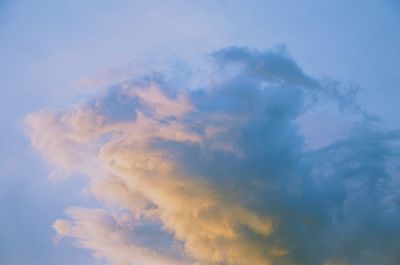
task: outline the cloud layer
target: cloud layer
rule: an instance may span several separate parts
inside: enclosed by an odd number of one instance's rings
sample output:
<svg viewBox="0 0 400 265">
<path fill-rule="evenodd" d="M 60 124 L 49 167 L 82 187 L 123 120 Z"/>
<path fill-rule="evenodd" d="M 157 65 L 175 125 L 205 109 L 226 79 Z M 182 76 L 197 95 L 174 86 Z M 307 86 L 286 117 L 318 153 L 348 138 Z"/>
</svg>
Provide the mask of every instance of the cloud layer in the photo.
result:
<svg viewBox="0 0 400 265">
<path fill-rule="evenodd" d="M 26 131 L 34 147 L 52 168 L 52 178 L 68 177 L 75 174 L 88 176 L 91 193 L 104 205 L 104 209 L 71 208 L 66 211 L 67 219 L 55 221 L 54 228 L 59 238 L 70 237 L 81 247 L 89 249 L 98 257 L 107 259 L 111 264 L 149 265 L 153 264 L 298 265 L 371 264 L 394 265 L 400 262 L 397 249 L 400 244 L 399 213 L 399 132 L 382 130 L 373 115 L 367 114 L 356 102 L 357 89 L 329 80 L 322 80 L 306 75 L 282 46 L 262 52 L 237 46 L 212 52 L 213 64 L 200 86 L 192 87 L 188 84 L 179 84 L 159 74 L 140 76 L 112 86 L 103 95 L 60 111 L 47 110 L 29 115 L 26 120 Z M 312 144 L 319 132 L 325 130 L 326 123 L 333 132 L 323 137 L 323 144 Z"/>
</svg>

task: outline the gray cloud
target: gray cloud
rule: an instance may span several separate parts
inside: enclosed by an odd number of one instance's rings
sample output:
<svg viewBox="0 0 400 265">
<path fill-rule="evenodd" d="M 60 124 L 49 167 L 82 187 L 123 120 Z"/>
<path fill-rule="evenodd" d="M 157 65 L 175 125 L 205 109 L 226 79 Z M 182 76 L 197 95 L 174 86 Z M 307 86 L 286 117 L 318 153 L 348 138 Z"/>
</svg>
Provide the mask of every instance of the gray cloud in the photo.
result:
<svg viewBox="0 0 400 265">
<path fill-rule="evenodd" d="M 113 262 L 122 260 L 128 264 L 139 264 L 143 261 L 155 260 L 161 264 L 164 256 L 166 264 L 184 263 L 242 265 L 252 264 L 289 265 L 377 264 L 392 265 L 400 263 L 400 257 L 396 248 L 400 244 L 399 217 L 399 132 L 382 130 L 376 118 L 365 111 L 357 104 L 357 89 L 333 80 L 320 80 L 305 74 L 282 46 L 261 52 L 244 47 L 231 47 L 211 53 L 215 63 L 202 87 L 175 88 L 184 86 L 162 78 L 162 75 L 137 77 L 115 85 L 103 96 L 61 112 L 38 112 L 27 117 L 27 133 L 33 145 L 55 169 L 65 173 L 80 172 L 90 176 L 92 194 L 105 204 L 106 209 L 129 211 L 133 224 L 151 222 L 160 226 L 160 240 L 168 240 L 182 252 L 166 247 L 160 255 L 155 254 L 160 250 L 144 241 L 125 238 L 131 232 L 114 232 L 122 239 L 106 249 L 107 238 L 95 236 L 97 232 L 89 231 L 91 221 L 100 224 L 93 227 L 105 227 L 98 210 L 69 210 L 70 220 L 57 220 L 55 227 L 59 235 L 74 238 L 80 245 L 90 249 Z M 323 124 L 330 124 L 330 128 L 343 132 L 339 138 L 326 139 L 324 146 L 312 147 L 313 131 L 320 130 Z M 313 119 L 303 124 L 303 117 L 311 117 L 321 109 L 329 112 L 333 109 L 337 118 L 330 120 L 328 114 L 323 122 Z M 346 122 L 347 128 L 342 128 L 338 119 Z M 114 231 L 113 226 L 107 226 L 107 231 Z M 135 259 L 133 253 L 138 253 L 139 261 Z"/>
</svg>

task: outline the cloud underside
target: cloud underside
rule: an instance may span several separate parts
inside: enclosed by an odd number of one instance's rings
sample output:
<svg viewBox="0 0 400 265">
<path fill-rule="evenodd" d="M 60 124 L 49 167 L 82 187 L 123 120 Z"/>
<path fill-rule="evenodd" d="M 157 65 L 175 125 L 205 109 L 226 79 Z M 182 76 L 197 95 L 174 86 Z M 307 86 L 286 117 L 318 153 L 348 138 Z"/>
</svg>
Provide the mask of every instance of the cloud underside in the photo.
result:
<svg viewBox="0 0 400 265">
<path fill-rule="evenodd" d="M 105 207 L 98 209 L 72 207 L 66 210 L 66 219 L 56 220 L 53 225 L 58 238 L 71 237 L 77 246 L 91 250 L 95 256 L 116 265 L 198 264 L 255 265 L 314 265 L 369 264 L 394 265 L 400 262 L 399 203 L 398 132 L 381 130 L 376 120 L 356 104 L 356 89 L 331 80 L 320 80 L 306 75 L 282 47 L 264 51 L 230 47 L 213 53 L 214 65 L 200 87 L 190 87 L 153 74 L 138 77 L 113 85 L 102 95 L 61 111 L 44 110 L 26 117 L 26 131 L 34 147 L 51 167 L 51 178 L 66 178 L 74 174 L 88 176 L 91 194 Z M 330 129 L 320 144 L 313 144 L 327 125 Z"/>
</svg>

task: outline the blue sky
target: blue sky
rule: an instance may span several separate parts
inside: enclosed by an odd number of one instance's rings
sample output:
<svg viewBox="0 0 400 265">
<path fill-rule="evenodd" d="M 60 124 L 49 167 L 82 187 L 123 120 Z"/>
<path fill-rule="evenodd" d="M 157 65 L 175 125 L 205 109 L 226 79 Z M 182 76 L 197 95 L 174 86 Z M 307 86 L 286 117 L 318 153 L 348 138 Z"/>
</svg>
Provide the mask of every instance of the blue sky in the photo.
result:
<svg viewBox="0 0 400 265">
<path fill-rule="evenodd" d="M 116 112 L 127 112 L 124 105 L 107 94 L 113 85 L 140 83 L 152 78 L 161 92 L 175 86 L 196 86 L 215 87 L 209 80 L 196 82 L 208 73 L 216 76 L 218 93 L 212 94 L 190 93 L 182 95 L 172 89 L 177 103 L 157 94 L 157 90 L 149 90 L 149 96 L 165 102 L 160 111 L 170 113 L 188 130 L 187 119 L 207 120 L 209 115 L 224 111 L 237 122 L 227 137 L 233 145 L 221 145 L 219 137 L 201 141 L 216 161 L 233 168 L 241 163 L 254 177 L 255 183 L 259 173 L 270 171 L 285 175 L 280 167 L 258 167 L 257 161 L 249 159 L 236 160 L 220 154 L 222 149 L 240 156 L 240 150 L 273 159 L 274 155 L 255 149 L 254 144 L 233 137 L 239 131 L 263 142 L 266 151 L 274 141 L 259 137 L 271 127 L 239 126 L 241 114 L 254 123 L 260 123 L 258 110 L 245 105 L 246 113 L 231 111 L 245 103 L 236 101 L 238 93 L 262 110 L 266 105 L 256 102 L 251 91 L 243 92 L 233 84 L 237 83 L 251 88 L 260 77 L 252 74 L 252 62 L 261 64 L 274 58 L 278 64 L 264 69 L 268 82 L 280 81 L 289 86 L 306 86 L 306 90 L 295 93 L 306 94 L 309 85 L 289 83 L 291 73 L 313 79 L 323 91 L 327 83 L 340 83 L 337 88 L 358 87 L 357 107 L 346 103 L 347 112 L 330 111 L 340 99 L 326 92 L 317 95 L 323 103 L 315 107 L 317 113 L 293 114 L 290 119 L 299 118 L 307 143 L 315 141 L 322 154 L 330 148 L 337 151 L 338 160 L 353 156 L 346 150 L 358 139 L 387 139 L 391 131 L 399 129 L 400 114 L 398 110 L 400 75 L 400 5 L 394 1 L 191 1 L 39 1 L 20 0 L 0 2 L 0 100 L 1 165 L 0 170 L 0 206 L 2 210 L 0 245 L 0 264 L 105 264 L 107 259 L 94 259 L 91 255 L 99 245 L 93 244 L 85 249 L 75 247 L 73 243 L 83 239 L 74 234 L 52 228 L 54 221 L 66 219 L 65 209 L 72 206 L 94 208 L 104 207 L 104 198 L 97 200 L 90 194 L 91 178 L 81 176 L 93 174 L 80 168 L 67 180 L 49 179 L 49 172 L 55 168 L 68 168 L 64 160 L 51 160 L 53 152 L 40 144 L 52 139 L 44 137 L 36 147 L 31 146 L 32 134 L 47 135 L 35 126 L 42 116 L 31 123 L 30 132 L 24 133 L 27 115 L 45 109 L 53 109 L 61 118 L 78 101 L 90 109 L 94 102 L 104 102 L 105 113 L 114 107 Z M 193 178 L 201 175 L 215 190 L 229 193 L 218 184 L 218 174 L 227 174 L 215 164 L 198 159 L 198 153 L 186 146 L 161 145 L 160 150 L 177 152 L 174 164 Z M 319 214 L 319 205 L 312 206 L 313 198 L 325 199 L 329 197 L 324 188 L 312 183 L 304 192 L 310 195 L 301 200 L 314 217 Z M 296 135 L 295 129 L 284 122 L 285 129 L 274 133 L 286 133 L 283 139 L 275 139 L 279 144 L 286 139 L 292 151 L 314 159 L 315 154 L 303 153 L 295 148 L 302 143 Z M 352 125 L 370 123 L 363 113 L 375 114 L 382 119 L 378 132 L 364 129 L 375 125 L 366 125 L 347 135 Z M 187 262 L 207 259 L 201 253 L 186 248 L 184 258 L 173 252 L 164 255 Z M 143 94 L 134 95 L 156 110 L 150 115 L 144 109 L 136 110 L 152 120 L 163 120 L 166 116 L 160 116 L 154 102 Z M 228 73 L 221 73 L 218 65 L 210 68 L 211 53 L 229 68 L 236 55 L 240 69 L 228 69 Z M 284 238 L 291 231 L 293 243 L 303 237 L 295 231 L 296 222 L 289 222 L 275 236 Z M 281 218 L 289 218 L 286 210 L 293 205 L 281 198 L 280 204 L 268 206 Z M 283 92 L 258 95 L 267 102 L 279 104 Z M 243 194 L 267 201 L 275 198 L 273 192 L 267 196 L 265 190 Z M 242 206 L 251 216 L 265 213 L 249 202 L 243 202 Z M 363 259 L 349 255 L 346 261 L 326 261 L 326 264 L 358 264 Z M 384 172 L 378 160 L 367 158 L 365 168 Z M 370 210 L 376 221 L 387 218 L 394 222 L 399 217 Z M 376 150 L 395 150 L 395 144 L 376 140 Z M 86 227 L 79 220 L 83 214 L 72 211 L 70 223 L 80 228 Z M 385 231 L 376 229 L 375 234 L 364 234 L 366 238 L 378 243 Z M 172 80 L 160 80 L 147 72 L 167 72 Z M 342 180 L 342 175 L 351 170 L 347 168 L 327 176 Z M 180 120 L 182 113 L 190 112 L 186 98 L 197 111 Z M 375 193 L 367 188 L 365 194 L 356 195 L 371 204 L 367 199 Z M 308 168 L 293 163 L 293 172 L 308 172 Z M 54 244 L 56 232 L 69 239 Z M 358 206 L 355 199 L 348 202 L 346 211 Z M 393 176 L 398 176 L 398 167 L 389 164 Z M 164 224 L 177 233 L 178 227 L 163 220 Z M 210 171 L 198 169 L 194 163 L 203 163 Z M 325 183 L 337 188 L 337 193 L 344 192 L 333 181 Z M 189 241 L 186 234 L 178 238 L 179 244 Z M 188 163 L 183 163 L 182 152 L 192 158 Z M 309 253 L 291 246 L 284 246 L 295 252 Z M 285 154 L 281 154 L 276 164 L 285 163 Z M 89 221 L 98 222 L 98 215 L 90 215 Z M 271 79 L 277 69 L 285 74 Z M 126 97 L 122 88 L 117 88 L 115 93 Z M 362 214 L 349 216 L 355 220 L 362 220 Z M 307 262 L 307 256 L 295 256 L 302 262 Z M 390 182 L 395 188 L 398 179 L 391 177 Z M 221 209 L 230 209 L 225 202 L 220 202 Z M 369 179 L 368 174 L 358 173 L 361 179 Z M 243 47 L 230 50 L 220 50 L 230 46 Z M 398 196 L 387 191 L 387 197 L 394 198 Z M 167 241 L 172 240 L 169 234 L 161 237 Z M 321 171 L 329 172 L 330 165 L 326 165 Z M 171 111 L 172 105 L 183 112 Z M 118 117 L 111 115 L 109 119 L 117 121 Z M 392 264 L 390 258 L 381 264 Z M 62 139 L 64 131 L 57 131 Z M 300 107 L 293 112 L 304 112 Z M 324 116 L 333 119 L 324 122 Z M 361 238 L 354 233 L 354 240 Z M 360 153 L 367 152 L 360 147 Z M 334 143 L 338 139 L 344 143 Z"/>
</svg>

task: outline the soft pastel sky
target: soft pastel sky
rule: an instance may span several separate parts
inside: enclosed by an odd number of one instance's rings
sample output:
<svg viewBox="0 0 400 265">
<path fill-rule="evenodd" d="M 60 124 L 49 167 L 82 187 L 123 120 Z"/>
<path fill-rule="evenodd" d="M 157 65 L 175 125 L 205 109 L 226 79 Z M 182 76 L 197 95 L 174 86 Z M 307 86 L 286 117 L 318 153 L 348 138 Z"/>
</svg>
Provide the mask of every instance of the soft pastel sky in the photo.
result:
<svg viewBox="0 0 400 265">
<path fill-rule="evenodd" d="M 250 0 L 180 1 L 93 0 L 89 1 L 3 0 L 0 4 L 0 185 L 0 265 L 77 264 L 149 265 L 164 264 L 274 264 L 278 265 L 311 264 L 398 264 L 400 257 L 397 250 L 400 236 L 400 189 L 398 136 L 400 128 L 400 2 L 393 0 L 339 1 L 254 1 Z M 129 164 L 136 159 L 144 167 L 139 169 Z M 305 241 L 320 245 L 295 246 Z"/>
</svg>

